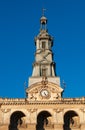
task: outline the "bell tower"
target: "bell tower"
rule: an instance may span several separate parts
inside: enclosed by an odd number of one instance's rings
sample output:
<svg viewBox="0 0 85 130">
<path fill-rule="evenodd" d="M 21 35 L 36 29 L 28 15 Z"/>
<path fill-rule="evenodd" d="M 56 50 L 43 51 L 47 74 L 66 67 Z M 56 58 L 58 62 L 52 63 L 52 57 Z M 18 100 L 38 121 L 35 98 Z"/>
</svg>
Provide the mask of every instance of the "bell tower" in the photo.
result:
<svg viewBox="0 0 85 130">
<path fill-rule="evenodd" d="M 42 16 L 40 20 L 41 27 L 40 28 L 40 34 L 39 32 L 38 36 L 35 37 L 35 44 L 36 48 L 35 57 L 35 61 L 33 65 L 33 72 L 32 76 L 35 77 L 43 77 L 41 76 L 51 77 L 55 76 L 55 63 L 53 61 L 53 54 L 51 48 L 53 45 L 53 40 L 52 36 L 49 35 L 46 27 L 47 25 L 47 18 L 43 16 Z"/>
<path fill-rule="evenodd" d="M 35 55 L 35 60 L 33 64 L 33 70 L 32 75 L 28 80 L 29 83 L 28 84 L 27 95 L 29 95 L 28 93 L 30 92 L 28 92 L 31 88 L 35 87 L 33 88 L 39 88 L 35 85 L 39 85 L 40 82 L 41 84 L 44 83 L 41 87 L 42 89 L 42 86 L 46 86 L 45 82 L 51 83 L 53 83 L 49 85 L 55 84 L 53 85 L 57 86 L 55 85 L 60 86 L 60 78 L 56 75 L 55 68 L 55 62 L 53 60 L 53 54 L 52 50 L 53 42 L 53 37 L 48 33 L 47 24 L 47 19 L 43 14 L 42 17 L 40 19 L 40 30 L 39 34 L 35 37 L 35 44 L 36 48 Z M 63 91 L 59 86 L 59 94 L 61 98 L 61 92 Z M 44 94 L 46 93 L 47 95 L 47 91 L 45 90 L 44 90 L 42 95 L 46 96 Z"/>
</svg>

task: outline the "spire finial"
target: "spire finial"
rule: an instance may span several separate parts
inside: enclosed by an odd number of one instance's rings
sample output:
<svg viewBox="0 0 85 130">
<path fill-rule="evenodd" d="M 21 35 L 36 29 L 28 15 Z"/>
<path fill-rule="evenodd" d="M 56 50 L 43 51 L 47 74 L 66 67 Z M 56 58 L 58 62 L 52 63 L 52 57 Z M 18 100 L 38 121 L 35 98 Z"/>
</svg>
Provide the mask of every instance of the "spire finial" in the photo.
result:
<svg viewBox="0 0 85 130">
<path fill-rule="evenodd" d="M 40 30 L 46 30 L 47 18 L 44 16 L 46 8 L 45 10 L 43 7 L 42 12 L 42 16 L 40 20 L 41 26 Z"/>
<path fill-rule="evenodd" d="M 46 9 L 44 7 L 42 10 L 42 16 L 44 16 Z"/>
</svg>

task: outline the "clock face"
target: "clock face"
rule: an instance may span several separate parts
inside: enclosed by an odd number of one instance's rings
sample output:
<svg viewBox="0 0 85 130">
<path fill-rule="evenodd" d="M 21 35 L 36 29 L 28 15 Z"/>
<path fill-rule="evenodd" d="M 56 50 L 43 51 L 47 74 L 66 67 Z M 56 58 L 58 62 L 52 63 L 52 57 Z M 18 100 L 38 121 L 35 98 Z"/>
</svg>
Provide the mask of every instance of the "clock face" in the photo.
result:
<svg viewBox="0 0 85 130">
<path fill-rule="evenodd" d="M 41 96 L 44 97 L 48 97 L 49 95 L 49 94 L 48 90 L 44 89 L 43 88 L 40 92 Z"/>
</svg>

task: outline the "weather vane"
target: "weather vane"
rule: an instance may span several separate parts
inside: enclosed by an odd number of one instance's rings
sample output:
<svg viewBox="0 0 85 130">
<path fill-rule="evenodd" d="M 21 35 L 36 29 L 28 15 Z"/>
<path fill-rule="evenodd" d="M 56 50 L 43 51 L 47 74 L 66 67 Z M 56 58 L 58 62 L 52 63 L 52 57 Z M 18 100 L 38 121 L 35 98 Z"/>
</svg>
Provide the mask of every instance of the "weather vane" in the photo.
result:
<svg viewBox="0 0 85 130">
<path fill-rule="evenodd" d="M 42 10 L 42 16 L 44 16 L 46 9 L 44 7 Z"/>
</svg>

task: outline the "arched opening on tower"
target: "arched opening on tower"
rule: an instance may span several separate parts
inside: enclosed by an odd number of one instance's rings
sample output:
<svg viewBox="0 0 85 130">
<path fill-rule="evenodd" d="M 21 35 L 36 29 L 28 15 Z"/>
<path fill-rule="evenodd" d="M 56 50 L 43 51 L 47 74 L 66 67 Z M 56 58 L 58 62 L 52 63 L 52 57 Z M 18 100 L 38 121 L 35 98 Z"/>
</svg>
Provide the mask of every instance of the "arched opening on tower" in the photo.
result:
<svg viewBox="0 0 85 130">
<path fill-rule="evenodd" d="M 23 112 L 19 111 L 16 111 L 11 115 L 10 120 L 9 129 L 7 130 L 19 130 L 19 129 L 22 125 L 24 122 L 23 121 L 23 117 L 25 117 L 25 114 Z"/>
<path fill-rule="evenodd" d="M 64 129 L 62 130 L 72 130 L 74 128 L 79 128 L 79 125 L 80 123 L 78 114 L 74 111 L 69 111 L 65 113 L 64 118 L 64 128 L 63 126 Z"/>
<path fill-rule="evenodd" d="M 39 113 L 37 117 L 37 121 L 36 130 L 46 130 L 46 128 L 47 126 L 49 130 L 51 123 L 51 119 L 50 118 L 52 117 L 50 113 L 47 111 L 43 111 Z"/>
</svg>

